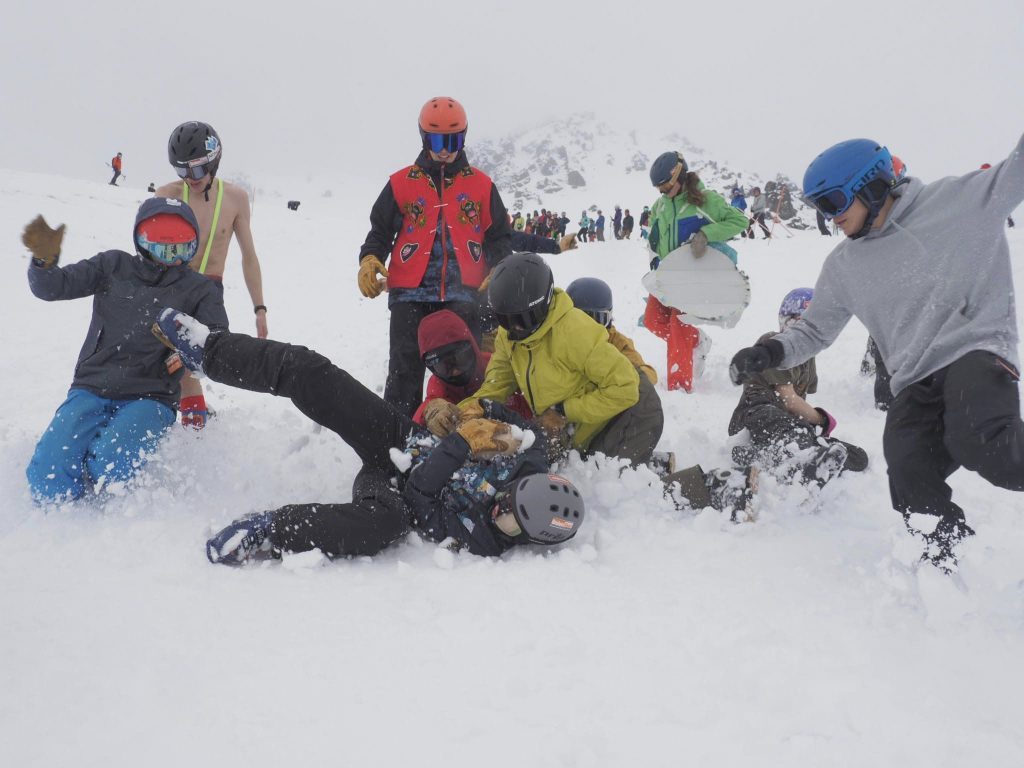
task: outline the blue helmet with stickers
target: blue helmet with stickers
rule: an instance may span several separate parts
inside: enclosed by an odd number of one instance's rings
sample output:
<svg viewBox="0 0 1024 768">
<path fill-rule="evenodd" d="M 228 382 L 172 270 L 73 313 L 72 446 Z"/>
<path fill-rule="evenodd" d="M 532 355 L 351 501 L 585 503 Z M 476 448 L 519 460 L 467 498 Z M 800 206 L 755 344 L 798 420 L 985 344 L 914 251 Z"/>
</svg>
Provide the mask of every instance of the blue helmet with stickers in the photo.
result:
<svg viewBox="0 0 1024 768">
<path fill-rule="evenodd" d="M 803 178 L 803 201 L 816 209 L 828 219 L 844 214 L 857 198 L 868 208 L 869 214 L 863 229 L 851 237 L 855 239 L 867 233 L 886 200 L 895 180 L 892 157 L 888 149 L 869 139 L 853 139 L 838 143 L 818 155 L 809 165 Z"/>
<path fill-rule="evenodd" d="M 814 292 L 812 288 L 803 287 L 791 290 L 784 298 L 779 308 L 779 321 L 780 329 L 784 330 L 798 321 L 802 316 L 812 301 Z"/>
</svg>

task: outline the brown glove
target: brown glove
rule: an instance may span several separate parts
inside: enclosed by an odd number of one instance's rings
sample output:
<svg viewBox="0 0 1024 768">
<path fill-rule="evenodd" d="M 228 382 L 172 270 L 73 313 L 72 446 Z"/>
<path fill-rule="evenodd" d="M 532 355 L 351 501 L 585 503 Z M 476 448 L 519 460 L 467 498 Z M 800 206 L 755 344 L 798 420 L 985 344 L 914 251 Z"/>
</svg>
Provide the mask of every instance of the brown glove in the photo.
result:
<svg viewBox="0 0 1024 768">
<path fill-rule="evenodd" d="M 706 252 L 708 245 L 708 239 L 703 231 L 698 230 L 692 237 L 689 242 L 692 254 L 696 258 L 701 258 Z"/>
<path fill-rule="evenodd" d="M 477 289 L 478 293 L 485 293 L 489 285 L 492 273 L 488 272 Z"/>
<path fill-rule="evenodd" d="M 425 425 L 431 433 L 439 437 L 445 437 L 457 428 L 460 418 L 460 411 L 456 404 L 441 398 L 435 398 L 427 402 L 423 412 L 423 419 Z"/>
<path fill-rule="evenodd" d="M 56 265 L 59 259 L 62 239 L 65 231 L 65 225 L 60 225 L 56 230 L 49 227 L 42 215 L 38 215 L 25 228 L 22 235 L 22 242 L 31 252 L 33 258 L 39 266 L 48 269 Z"/>
<path fill-rule="evenodd" d="M 534 424 L 543 431 L 548 441 L 548 458 L 554 462 L 560 460 L 567 455 L 570 443 L 570 437 L 568 429 L 569 423 L 565 416 L 561 414 L 552 407 L 532 419 Z"/>
<path fill-rule="evenodd" d="M 463 422 L 457 429 L 458 434 L 464 438 L 469 445 L 472 456 L 479 459 L 491 458 L 497 455 L 514 455 L 521 442 L 510 434 L 510 427 L 507 423 L 481 418 L 475 418 Z"/>
<path fill-rule="evenodd" d="M 575 234 L 570 233 L 563 236 L 559 241 L 559 246 L 560 252 L 563 252 L 577 248 L 577 242 Z"/>
<path fill-rule="evenodd" d="M 358 275 L 358 284 L 362 295 L 368 298 L 376 298 L 386 289 L 386 281 L 380 278 L 388 278 L 388 271 L 376 255 L 366 255 L 361 260 Z"/>
<path fill-rule="evenodd" d="M 479 400 L 475 399 L 466 402 L 459 406 L 461 417 L 461 421 L 484 418 L 484 410 Z"/>
</svg>

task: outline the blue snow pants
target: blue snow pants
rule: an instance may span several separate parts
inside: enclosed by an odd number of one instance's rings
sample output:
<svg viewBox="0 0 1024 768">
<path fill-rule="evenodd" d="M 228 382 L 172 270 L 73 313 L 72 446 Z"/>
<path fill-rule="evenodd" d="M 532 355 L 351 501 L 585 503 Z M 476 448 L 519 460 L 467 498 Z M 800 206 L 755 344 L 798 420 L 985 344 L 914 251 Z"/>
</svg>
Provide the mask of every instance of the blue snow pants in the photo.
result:
<svg viewBox="0 0 1024 768">
<path fill-rule="evenodd" d="M 147 399 L 113 400 L 101 397 L 83 389 L 72 389 L 38 442 L 26 472 L 32 495 L 41 502 L 81 498 L 94 484 L 127 481 L 145 462 L 145 456 L 154 450 L 161 437 L 176 418 L 174 410 L 166 404 Z"/>
</svg>

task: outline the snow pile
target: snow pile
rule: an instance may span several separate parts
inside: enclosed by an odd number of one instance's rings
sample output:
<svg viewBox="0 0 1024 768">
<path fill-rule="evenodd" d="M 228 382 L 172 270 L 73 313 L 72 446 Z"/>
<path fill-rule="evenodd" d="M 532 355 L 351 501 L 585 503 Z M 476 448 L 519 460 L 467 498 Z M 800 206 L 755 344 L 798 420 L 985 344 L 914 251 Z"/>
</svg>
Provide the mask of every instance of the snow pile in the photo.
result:
<svg viewBox="0 0 1024 768">
<path fill-rule="evenodd" d="M 35 442 L 64 396 L 90 314 L 90 301 L 41 303 L 28 292 L 20 228 L 37 213 L 68 226 L 64 262 L 130 244 L 132 221 L 144 190 L 0 171 L 0 227 L 8 243 L 0 289 L 4 418 L 0 420 L 0 660 L 0 737 L 7 765 L 28 766 L 245 762 L 251 765 L 315 764 L 459 766 L 736 765 L 1014 765 L 1024 750 L 1020 697 L 1024 643 L 1024 499 L 961 471 L 950 480 L 978 535 L 966 544 L 957 580 L 915 566 L 920 547 L 890 507 L 880 438 L 885 417 L 873 409 L 871 383 L 857 374 L 867 335 L 856 322 L 818 360 L 821 393 L 811 400 L 837 416 L 837 436 L 866 448 L 872 465 L 814 495 L 764 479 L 757 523 L 735 526 L 711 510 L 683 512 L 664 499 L 654 473 L 605 460 L 571 461 L 566 473 L 586 498 L 588 517 L 579 535 L 561 549 L 523 548 L 495 560 L 455 554 L 410 535 L 381 556 L 331 563 L 316 552 L 242 569 L 211 566 L 203 549 L 208 533 L 243 514 L 294 502 L 347 501 L 358 464 L 353 451 L 280 399 L 207 383 L 207 399 L 218 415 L 200 435 L 176 427 L 131 489 L 90 501 L 43 510 L 30 503 L 23 474 Z M 316 348 L 378 392 L 387 373 L 387 302 L 364 300 L 355 286 L 356 254 L 374 192 L 304 200 L 301 215 L 276 205 L 257 207 L 252 227 L 263 269 L 271 337 Z M 732 353 L 775 326 L 778 303 L 789 288 L 811 284 L 832 242 L 814 233 L 736 244 L 753 286 L 752 303 L 735 329 L 708 328 L 714 343 L 695 395 L 660 390 L 667 415 L 661 450 L 675 450 L 679 466 L 727 467 L 726 425 L 738 396 L 725 371 Z M 601 275 L 615 290 L 615 321 L 665 380 L 665 344 L 635 325 L 643 307 L 644 250 L 636 241 L 593 244 L 550 259 L 559 286 L 583 275 Z M 229 259 L 224 296 L 235 331 L 255 331 L 236 249 Z M 1018 284 L 1024 284 L 1024 235 L 1010 231 Z"/>
</svg>

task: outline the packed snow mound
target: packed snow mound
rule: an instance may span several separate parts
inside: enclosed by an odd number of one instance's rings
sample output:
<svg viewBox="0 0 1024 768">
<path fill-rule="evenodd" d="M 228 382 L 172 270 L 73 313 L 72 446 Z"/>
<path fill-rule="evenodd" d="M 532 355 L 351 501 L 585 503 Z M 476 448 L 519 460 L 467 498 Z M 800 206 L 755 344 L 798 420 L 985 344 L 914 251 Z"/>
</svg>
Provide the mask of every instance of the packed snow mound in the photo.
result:
<svg viewBox="0 0 1024 768">
<path fill-rule="evenodd" d="M 9 244 L 0 285 L 4 418 L 0 420 L 0 612 L 1 617 L 0 741 L 11 766 L 108 765 L 139 757 L 156 766 L 245 760 L 252 765 L 345 763 L 432 766 L 525 765 L 1012 765 L 1018 763 L 1024 738 L 1019 709 L 1024 641 L 1024 499 L 961 471 L 952 476 L 954 491 L 978 535 L 964 545 L 961 572 L 954 580 L 916 564 L 921 549 L 890 506 L 881 443 L 884 415 L 873 409 L 871 383 L 857 374 L 867 334 L 855 321 L 818 360 L 819 403 L 838 419 L 837 436 L 866 448 L 872 461 L 866 473 L 841 477 L 819 494 L 762 480 L 755 524 L 734 525 L 712 510 L 676 509 L 652 473 L 608 459 L 572 460 L 565 471 L 587 502 L 587 520 L 578 536 L 560 548 L 525 547 L 494 560 L 453 553 L 411 534 L 379 557 L 330 562 L 316 551 L 237 570 L 208 564 L 203 544 L 211 533 L 243 514 L 296 502 L 347 501 L 359 462 L 342 440 L 311 423 L 284 400 L 207 382 L 205 397 L 217 414 L 201 434 L 175 427 L 132 487 L 76 504 L 40 509 L 29 500 L 23 471 L 39 436 L 65 395 L 90 314 L 90 300 L 42 303 L 27 288 L 20 228 L 38 213 L 68 226 L 62 258 L 66 264 L 115 246 L 129 251 L 135 211 L 144 190 L 0 171 L 0 224 Z M 388 313 L 385 299 L 363 300 L 355 286 L 357 251 L 373 198 L 338 193 L 291 213 L 284 205 L 257 207 L 253 222 L 273 337 L 318 349 L 378 393 L 386 376 Z M 725 371 L 732 354 L 775 326 L 779 300 L 793 287 L 811 284 L 833 241 L 813 231 L 735 244 L 752 284 L 752 302 L 735 329 L 707 328 L 714 344 L 695 395 L 658 389 L 667 415 L 660 449 L 675 451 L 679 465 L 728 466 L 727 423 L 738 396 Z M 644 247 L 636 240 L 590 244 L 549 259 L 559 286 L 585 274 L 603 277 L 615 292 L 615 322 L 665 380 L 665 344 L 636 325 L 643 308 Z M 254 332 L 253 313 L 234 248 L 225 278 L 225 301 L 234 331 Z M 1024 278 L 1024 235 L 1009 231 L 1018 282 Z M 613 203 L 617 189 L 594 188 Z"/>
</svg>

